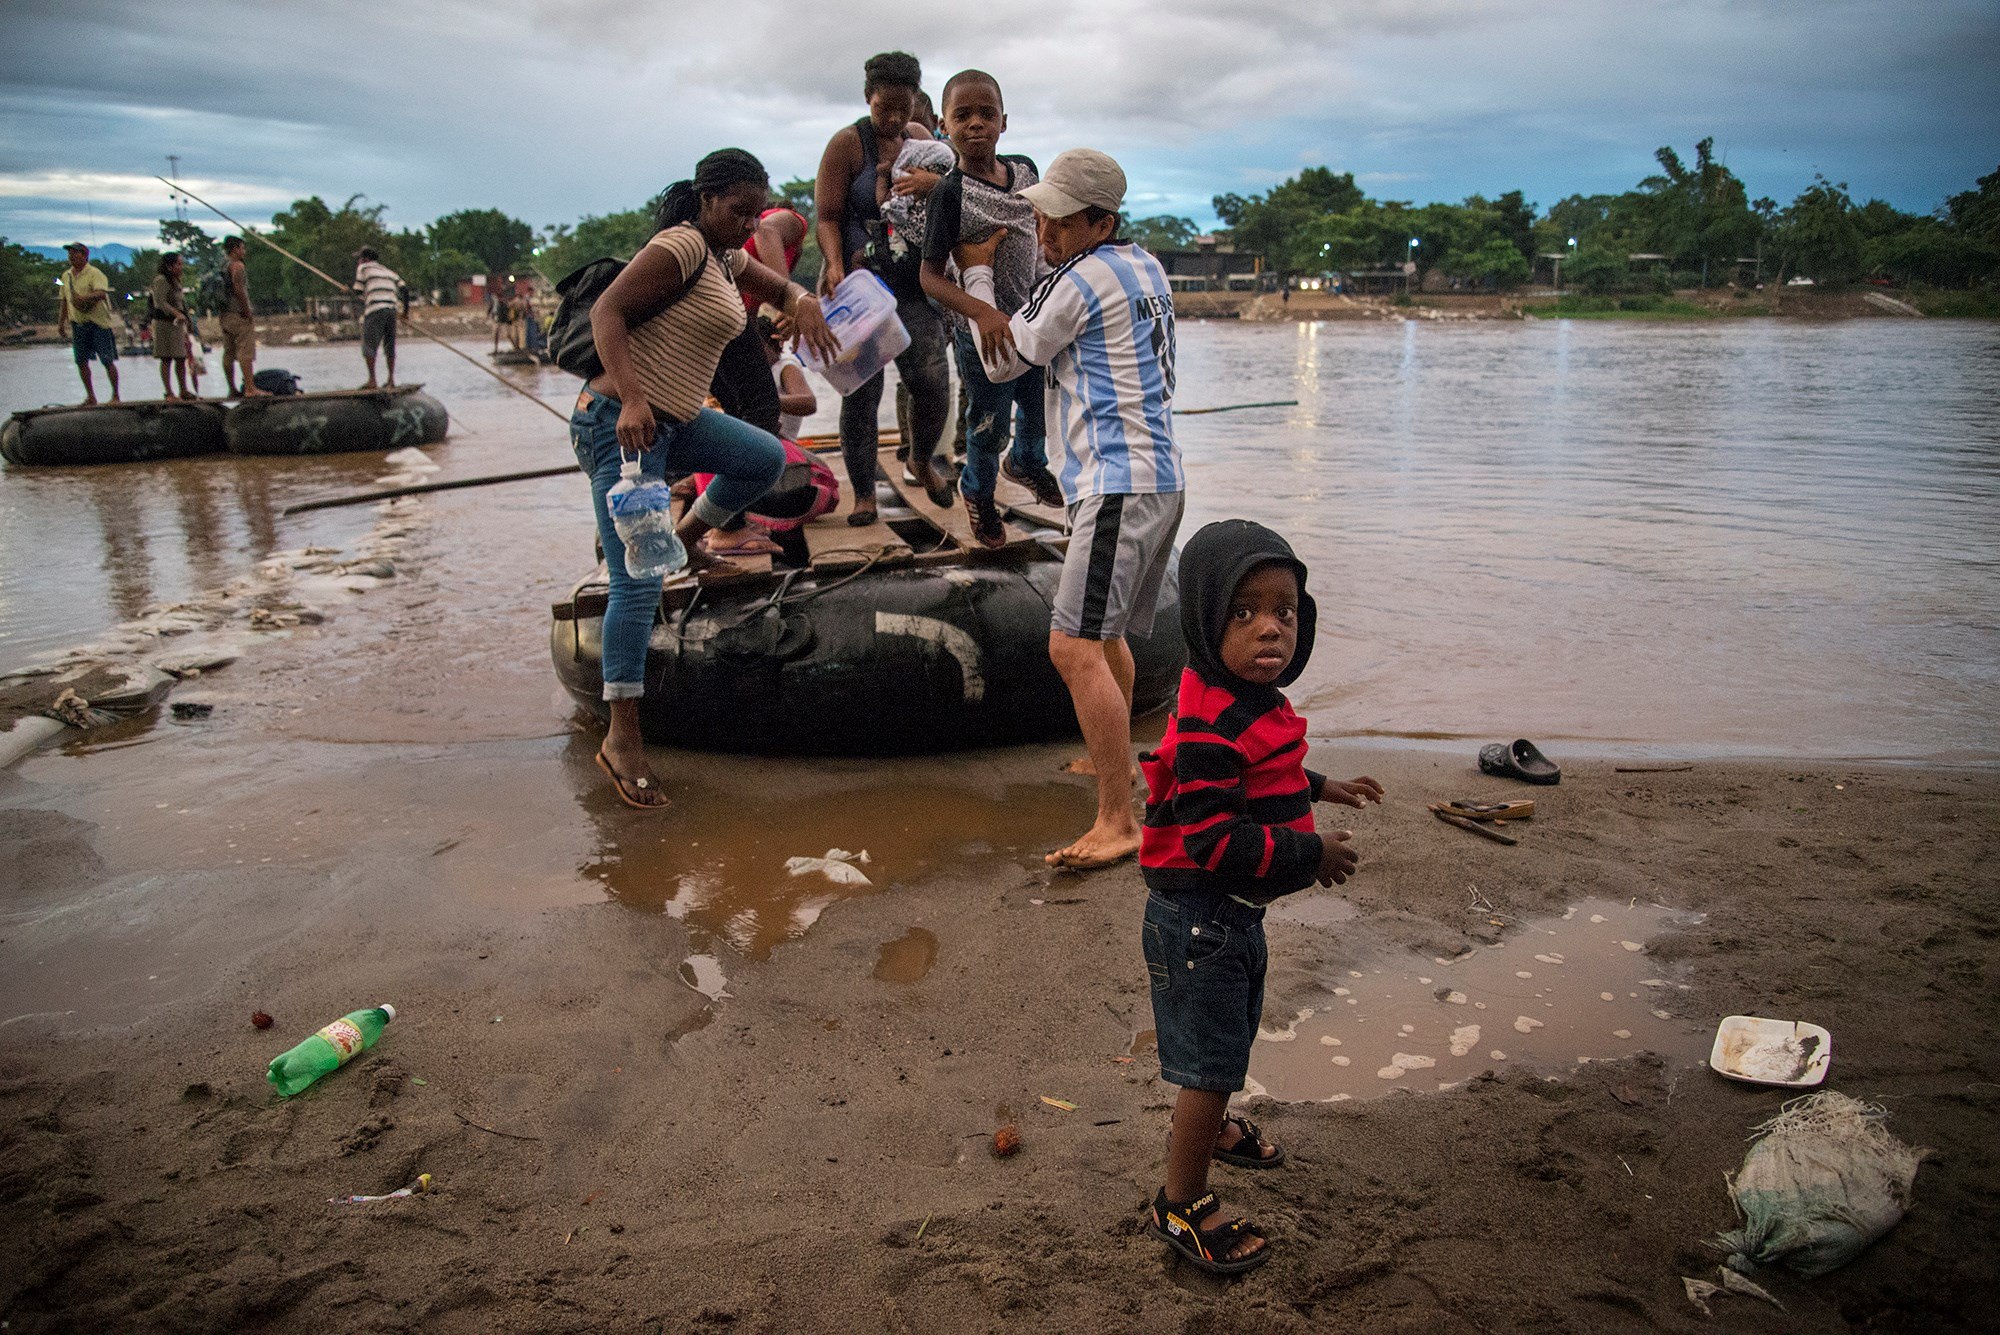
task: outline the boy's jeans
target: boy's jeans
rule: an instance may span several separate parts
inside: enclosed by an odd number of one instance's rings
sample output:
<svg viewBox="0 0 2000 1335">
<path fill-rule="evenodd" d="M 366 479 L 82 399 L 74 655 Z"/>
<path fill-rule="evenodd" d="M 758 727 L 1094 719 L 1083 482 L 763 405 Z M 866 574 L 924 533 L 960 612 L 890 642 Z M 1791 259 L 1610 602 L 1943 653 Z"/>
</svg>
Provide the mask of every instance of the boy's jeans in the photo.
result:
<svg viewBox="0 0 2000 1335">
<path fill-rule="evenodd" d="M 967 415 L 965 467 L 959 483 L 967 495 L 991 497 L 996 490 L 1000 457 L 1007 447 L 1014 413 L 1018 407 L 1019 429 L 1014 434 L 1012 458 L 1016 472 L 1047 467 L 1043 371 L 1034 368 L 1013 381 L 994 383 L 986 377 L 979 355 L 975 330 L 961 326 L 954 337 Z"/>
<path fill-rule="evenodd" d="M 606 495 L 621 477 L 623 457 L 615 432 L 621 403 L 585 388 L 570 420 L 572 444 L 579 464 L 590 479 L 593 509 L 609 575 L 609 598 L 602 631 L 603 699 L 610 700 L 643 696 L 647 647 L 663 580 L 639 579 L 627 574 L 623 546 L 607 510 Z M 713 527 L 721 527 L 763 495 L 782 475 L 786 455 L 775 436 L 706 408 L 692 421 L 682 425 L 658 416 L 654 447 L 639 454 L 641 476 L 659 479 L 697 472 L 714 473 L 714 480 L 696 501 L 691 512 Z"/>
</svg>

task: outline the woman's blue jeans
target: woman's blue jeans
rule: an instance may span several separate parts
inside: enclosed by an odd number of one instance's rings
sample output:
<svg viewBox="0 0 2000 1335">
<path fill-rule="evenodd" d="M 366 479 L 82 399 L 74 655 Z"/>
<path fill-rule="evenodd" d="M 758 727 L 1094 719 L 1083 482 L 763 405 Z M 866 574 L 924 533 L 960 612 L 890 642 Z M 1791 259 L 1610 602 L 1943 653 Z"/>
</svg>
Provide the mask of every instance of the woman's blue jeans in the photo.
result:
<svg viewBox="0 0 2000 1335">
<path fill-rule="evenodd" d="M 609 575 L 609 598 L 602 631 L 603 699 L 639 698 L 644 692 L 646 653 L 663 580 L 634 578 L 626 570 L 623 545 L 610 518 L 605 496 L 620 480 L 623 460 L 615 429 L 622 404 L 586 388 L 580 395 L 570 423 L 572 442 L 579 465 L 590 479 L 593 509 Z M 653 447 L 640 453 L 641 475 L 657 479 L 699 472 L 714 473 L 714 481 L 695 502 L 691 513 L 712 527 L 721 527 L 761 497 L 783 475 L 785 450 L 775 436 L 710 409 L 705 409 L 685 425 L 658 417 Z"/>
</svg>

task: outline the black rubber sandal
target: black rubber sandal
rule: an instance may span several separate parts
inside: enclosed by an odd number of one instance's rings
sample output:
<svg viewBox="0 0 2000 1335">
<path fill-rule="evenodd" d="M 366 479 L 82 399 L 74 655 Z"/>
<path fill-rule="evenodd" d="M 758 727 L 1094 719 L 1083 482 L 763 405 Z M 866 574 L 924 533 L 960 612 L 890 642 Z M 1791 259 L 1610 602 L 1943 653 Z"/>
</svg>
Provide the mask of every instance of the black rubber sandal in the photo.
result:
<svg viewBox="0 0 2000 1335">
<path fill-rule="evenodd" d="M 1190 1202 L 1170 1202 L 1161 1188 L 1149 1213 L 1146 1231 L 1180 1257 L 1204 1272 L 1227 1276 L 1247 1273 L 1268 1262 L 1271 1248 L 1264 1234 L 1246 1219 L 1238 1218 L 1210 1230 L 1202 1230 L 1199 1222 L 1220 1209 L 1213 1192 L 1208 1192 Z M 1237 1260 L 1224 1259 L 1245 1235 L 1265 1239 L 1265 1246 Z"/>
<path fill-rule="evenodd" d="M 1238 1115 L 1224 1118 L 1224 1124 L 1236 1123 L 1245 1138 L 1238 1141 L 1235 1148 L 1225 1150 L 1217 1147 L 1212 1156 L 1214 1161 L 1237 1167 L 1253 1169 L 1266 1169 L 1278 1167 L 1285 1161 L 1286 1156 L 1282 1146 L 1271 1144 L 1272 1154 L 1267 1158 L 1257 1152 L 1245 1153 L 1242 1148 L 1246 1145 L 1259 1152 L 1265 1143 L 1256 1124 L 1246 1117 Z"/>
<path fill-rule="evenodd" d="M 1559 784 L 1562 772 L 1529 739 L 1518 739 L 1511 744 L 1494 743 L 1483 747 L 1477 760 L 1481 771 L 1488 774 L 1518 779 L 1533 784 L 1548 786 Z"/>
</svg>

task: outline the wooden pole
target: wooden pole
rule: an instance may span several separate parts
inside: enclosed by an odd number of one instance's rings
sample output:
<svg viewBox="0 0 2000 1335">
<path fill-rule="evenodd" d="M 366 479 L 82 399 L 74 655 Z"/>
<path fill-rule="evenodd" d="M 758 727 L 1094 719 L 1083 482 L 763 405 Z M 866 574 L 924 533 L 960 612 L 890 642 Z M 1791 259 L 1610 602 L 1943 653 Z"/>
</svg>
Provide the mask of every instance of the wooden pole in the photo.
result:
<svg viewBox="0 0 2000 1335">
<path fill-rule="evenodd" d="M 1238 404 L 1194 409 L 1174 409 L 1174 416 L 1189 416 L 1257 408 L 1295 406 L 1300 402 L 1296 399 L 1288 400 Z"/>
<path fill-rule="evenodd" d="M 297 503 L 286 507 L 279 513 L 284 517 L 312 511 L 351 506 L 370 502 L 456 489 L 565 475 L 581 471 L 576 464 L 566 466 L 413 485 L 358 494 Z"/>
<path fill-rule="evenodd" d="M 262 234 L 232 218 L 220 209 L 177 183 L 164 178 L 156 177 L 175 191 L 201 204 L 236 227 L 243 234 L 258 240 L 345 293 L 352 291 L 350 285 L 332 277 Z M 508 388 L 537 404 L 561 420 L 568 421 L 568 414 L 452 345 L 445 339 L 404 316 L 403 320 L 412 330 L 438 344 L 494 378 Z"/>
</svg>

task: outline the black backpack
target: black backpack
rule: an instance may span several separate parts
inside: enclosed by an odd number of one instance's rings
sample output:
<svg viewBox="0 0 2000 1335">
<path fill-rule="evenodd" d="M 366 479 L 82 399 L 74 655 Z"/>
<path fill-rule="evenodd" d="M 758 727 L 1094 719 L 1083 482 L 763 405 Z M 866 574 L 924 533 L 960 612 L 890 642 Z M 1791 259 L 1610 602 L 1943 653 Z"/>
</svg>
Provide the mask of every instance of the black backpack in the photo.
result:
<svg viewBox="0 0 2000 1335">
<path fill-rule="evenodd" d="M 592 307 L 626 265 L 626 261 L 604 256 L 584 264 L 562 278 L 555 286 L 560 301 L 548 331 L 548 350 L 558 368 L 588 380 L 602 374 L 605 369 L 595 347 L 591 324 Z M 692 291 L 708 264 L 709 253 L 705 245 L 702 259 L 680 290 L 647 319 L 656 317 Z"/>
</svg>

